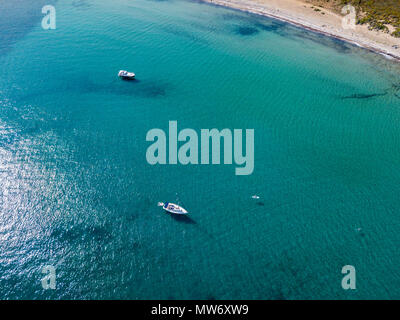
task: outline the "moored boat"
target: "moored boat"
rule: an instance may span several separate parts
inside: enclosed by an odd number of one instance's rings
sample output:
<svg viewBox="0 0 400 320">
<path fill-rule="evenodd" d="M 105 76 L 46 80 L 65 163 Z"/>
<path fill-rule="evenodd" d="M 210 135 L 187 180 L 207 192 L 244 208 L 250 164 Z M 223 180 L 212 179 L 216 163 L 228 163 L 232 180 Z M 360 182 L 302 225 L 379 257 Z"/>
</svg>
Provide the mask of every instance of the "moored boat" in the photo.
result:
<svg viewBox="0 0 400 320">
<path fill-rule="evenodd" d="M 159 202 L 158 205 L 163 207 L 164 210 L 171 213 L 180 215 L 184 215 L 188 213 L 189 212 L 182 207 L 176 204 L 167 202 L 165 204 L 161 202 Z"/>
<path fill-rule="evenodd" d="M 125 70 L 120 70 L 118 74 L 119 77 L 123 79 L 129 80 L 133 80 L 135 78 L 135 74 L 133 72 L 129 72 Z"/>
</svg>

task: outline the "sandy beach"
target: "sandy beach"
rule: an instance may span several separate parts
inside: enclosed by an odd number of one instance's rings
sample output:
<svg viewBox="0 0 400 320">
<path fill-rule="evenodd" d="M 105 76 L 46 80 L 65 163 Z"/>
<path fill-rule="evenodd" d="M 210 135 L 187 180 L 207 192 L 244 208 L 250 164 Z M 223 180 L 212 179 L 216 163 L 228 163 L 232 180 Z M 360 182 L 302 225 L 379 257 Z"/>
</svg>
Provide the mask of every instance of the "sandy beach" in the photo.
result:
<svg viewBox="0 0 400 320">
<path fill-rule="evenodd" d="M 318 7 L 319 11 L 315 11 L 313 5 L 307 1 L 303 0 L 203 0 L 215 4 L 216 4 L 275 18 L 302 27 L 347 41 L 382 54 L 390 58 L 400 60 L 400 39 L 394 37 L 387 33 L 371 30 L 365 25 L 356 25 L 354 29 L 347 29 L 343 28 L 342 23 L 343 16 L 326 9 Z"/>
</svg>

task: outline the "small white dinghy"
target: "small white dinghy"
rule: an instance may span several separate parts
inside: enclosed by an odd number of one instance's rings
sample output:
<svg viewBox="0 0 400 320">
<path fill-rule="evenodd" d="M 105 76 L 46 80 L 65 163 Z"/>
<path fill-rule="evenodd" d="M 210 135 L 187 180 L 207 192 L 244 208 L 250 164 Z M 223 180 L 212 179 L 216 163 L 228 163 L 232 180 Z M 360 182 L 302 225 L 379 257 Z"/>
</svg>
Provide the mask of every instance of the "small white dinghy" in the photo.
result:
<svg viewBox="0 0 400 320">
<path fill-rule="evenodd" d="M 133 72 L 129 72 L 125 70 L 120 70 L 118 74 L 119 77 L 123 79 L 129 80 L 133 80 L 135 78 L 135 74 Z"/>
<path fill-rule="evenodd" d="M 180 206 L 176 204 L 166 202 L 165 204 L 162 202 L 160 202 L 159 201 L 158 206 L 162 206 L 164 210 L 171 213 L 180 215 L 184 215 L 188 213 L 185 209 Z"/>
</svg>

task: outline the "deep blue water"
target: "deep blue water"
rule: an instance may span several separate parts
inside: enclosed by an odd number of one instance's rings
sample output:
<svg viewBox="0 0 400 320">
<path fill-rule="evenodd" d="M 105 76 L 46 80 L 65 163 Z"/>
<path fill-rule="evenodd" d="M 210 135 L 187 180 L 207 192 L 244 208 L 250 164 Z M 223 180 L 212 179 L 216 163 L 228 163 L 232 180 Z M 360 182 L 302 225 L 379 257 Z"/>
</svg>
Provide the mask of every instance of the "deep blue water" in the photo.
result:
<svg viewBox="0 0 400 320">
<path fill-rule="evenodd" d="M 314 299 L 400 298 L 399 254 L 400 160 L 400 69 L 398 64 L 356 47 L 273 20 L 198 2 L 175 0 L 160 1 L 142 0 L 77 0 L 52 2 L 57 11 L 57 30 L 43 30 L 41 8 L 47 1 L 0 2 L 0 298 L 10 299 Z M 168 120 L 177 120 L 179 128 L 255 129 L 255 170 L 251 176 L 235 176 L 234 165 L 178 165 L 150 166 L 146 161 L 146 133 L 153 128 L 168 129 Z M 190 211 L 189 219 L 175 219 L 156 206 L 158 201 L 177 202 Z M 357 269 L 357 291 L 346 291 L 341 288 L 342 266 L 350 264 Z M 43 290 L 41 269 L 47 265 L 56 266 L 57 290 Z M 137 82 L 123 82 L 115 76 L 121 68 L 137 73 Z M 250 199 L 253 194 L 259 194 L 260 200 Z"/>
</svg>

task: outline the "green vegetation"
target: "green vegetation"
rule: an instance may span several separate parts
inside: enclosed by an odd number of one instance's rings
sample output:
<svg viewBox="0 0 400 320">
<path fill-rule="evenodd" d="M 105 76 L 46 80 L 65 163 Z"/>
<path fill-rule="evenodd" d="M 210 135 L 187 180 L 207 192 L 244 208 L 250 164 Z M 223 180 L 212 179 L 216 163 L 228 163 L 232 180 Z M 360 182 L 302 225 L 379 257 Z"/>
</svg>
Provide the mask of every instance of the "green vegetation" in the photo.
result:
<svg viewBox="0 0 400 320">
<path fill-rule="evenodd" d="M 368 24 L 369 28 L 373 30 L 380 30 L 386 32 L 391 32 L 392 35 L 396 37 L 400 37 L 400 0 L 312 0 L 313 3 L 321 5 L 327 5 L 339 9 L 344 5 L 349 4 L 353 5 L 357 10 L 357 22 L 360 24 Z"/>
</svg>

